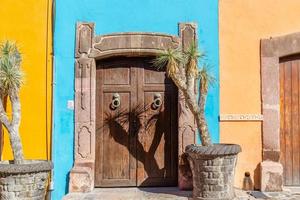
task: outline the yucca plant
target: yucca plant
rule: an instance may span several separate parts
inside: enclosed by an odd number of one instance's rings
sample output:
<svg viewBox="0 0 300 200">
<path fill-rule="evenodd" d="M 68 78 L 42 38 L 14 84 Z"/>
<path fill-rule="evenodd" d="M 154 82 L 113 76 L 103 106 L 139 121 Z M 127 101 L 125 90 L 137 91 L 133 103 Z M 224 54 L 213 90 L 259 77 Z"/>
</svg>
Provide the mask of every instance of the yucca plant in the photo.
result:
<svg viewBox="0 0 300 200">
<path fill-rule="evenodd" d="M 209 72 L 207 67 L 204 63 L 199 69 L 197 61 L 204 58 L 204 53 L 200 52 L 195 44 L 191 44 L 186 51 L 182 51 L 178 49 L 168 49 L 157 56 L 154 60 L 154 66 L 159 68 L 166 67 L 167 76 L 171 78 L 180 91 L 182 91 L 188 106 L 192 112 L 195 118 L 203 146 L 211 146 L 212 144 L 207 124 L 205 117 L 205 106 L 208 89 L 209 85 L 214 81 L 214 79 Z M 195 86 L 196 88 L 199 80 L 199 97 L 197 100 L 197 96 L 195 93 Z"/>
<path fill-rule="evenodd" d="M 19 129 L 21 117 L 21 109 L 19 91 L 22 84 L 23 74 L 20 67 L 22 58 L 17 46 L 14 42 L 6 41 L 0 44 L 0 98 L 0 120 L 9 133 L 10 143 L 13 151 L 14 161 L 17 165 L 23 163 L 24 158 L 21 140 L 20 141 Z M 11 120 L 8 116 L 8 113 L 4 110 L 3 99 L 5 98 L 9 98 L 11 103 L 12 111 L 12 115 Z"/>
</svg>

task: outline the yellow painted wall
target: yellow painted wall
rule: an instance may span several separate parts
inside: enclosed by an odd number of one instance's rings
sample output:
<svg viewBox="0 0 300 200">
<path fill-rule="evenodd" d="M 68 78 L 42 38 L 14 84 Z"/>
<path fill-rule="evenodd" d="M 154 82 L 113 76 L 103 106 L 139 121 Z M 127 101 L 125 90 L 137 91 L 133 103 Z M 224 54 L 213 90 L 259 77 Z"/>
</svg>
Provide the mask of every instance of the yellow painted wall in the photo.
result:
<svg viewBox="0 0 300 200">
<path fill-rule="evenodd" d="M 23 56 L 22 68 L 26 75 L 25 80 L 25 84 L 21 90 L 21 95 L 22 117 L 20 131 L 26 160 L 27 159 L 50 159 L 50 146 L 51 116 L 51 97 L 52 61 L 51 54 L 52 56 L 51 9 L 51 4 L 52 0 L 30 0 L 22 1 L 0 0 L 0 41 L 7 40 L 16 41 L 19 46 Z M 5 132 L 4 142 L 3 159 L 11 159 L 12 155 L 7 134 Z"/>
<path fill-rule="evenodd" d="M 220 59 L 220 114 L 229 114 L 233 113 L 240 114 L 261 114 L 260 50 L 260 39 L 296 32 L 300 32 L 300 11 L 299 13 L 300 4 L 300 0 L 220 0 L 219 7 L 219 19 Z M 221 122 L 220 127 L 220 138 L 221 142 L 237 143 L 241 144 L 243 151 L 239 156 L 236 178 L 236 185 L 241 187 L 245 171 L 249 171 L 253 175 L 262 158 L 261 122 Z M 259 176 L 256 176 L 255 181 L 259 180 Z"/>
</svg>

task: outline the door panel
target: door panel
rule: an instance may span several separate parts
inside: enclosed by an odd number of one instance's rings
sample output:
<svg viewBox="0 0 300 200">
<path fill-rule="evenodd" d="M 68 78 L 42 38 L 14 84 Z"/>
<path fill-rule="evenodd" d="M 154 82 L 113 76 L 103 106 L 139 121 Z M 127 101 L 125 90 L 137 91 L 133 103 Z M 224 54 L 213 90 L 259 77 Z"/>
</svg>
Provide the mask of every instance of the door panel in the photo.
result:
<svg viewBox="0 0 300 200">
<path fill-rule="evenodd" d="M 97 116 L 96 128 L 96 170 L 95 185 L 103 187 L 118 186 L 136 186 L 136 169 L 135 148 L 136 140 L 130 127 L 131 121 L 130 116 L 121 116 L 123 112 L 131 110 L 136 103 L 136 78 L 136 68 L 131 63 L 125 62 L 102 62 L 98 64 L 97 74 L 96 109 Z M 120 102 L 120 107 L 116 108 L 112 108 L 112 101 L 116 92 L 119 96 Z"/>
<path fill-rule="evenodd" d="M 172 81 L 166 78 L 165 72 L 153 69 L 150 61 L 145 58 L 119 58 L 110 59 L 103 61 L 97 63 L 97 90 L 96 123 L 97 129 L 96 134 L 96 169 L 95 174 L 96 186 L 100 187 L 137 186 L 172 186 L 177 184 L 177 147 L 178 143 L 177 124 L 177 90 Z M 112 109 L 111 104 L 115 92 L 119 94 L 121 102 L 120 107 Z M 159 93 L 162 105 L 154 107 L 153 101 Z"/>
<path fill-rule="evenodd" d="M 299 107 L 299 83 L 300 69 L 299 71 L 300 63 L 300 55 L 284 57 L 280 61 L 280 114 L 281 120 L 280 124 L 281 142 L 281 155 L 280 160 L 284 167 L 284 184 L 288 186 L 300 186 L 300 176 L 299 172 L 300 168 L 300 146 Z"/>
<path fill-rule="evenodd" d="M 103 160 L 106 162 L 103 162 L 103 179 L 121 179 L 119 180 L 126 179 L 124 180 L 130 179 L 130 154 L 128 150 L 130 147 L 130 140 L 128 136 L 129 131 L 127 127 L 121 126 L 120 119 L 115 123 L 114 121 L 111 126 L 110 123 L 108 127 L 104 127 L 103 134 Z M 130 93 L 119 93 L 122 101 L 122 108 L 126 109 L 130 108 L 129 101 L 130 103 Z M 104 102 L 110 102 L 113 95 L 113 93 L 104 93 Z M 109 112 L 108 107 L 109 109 L 109 103 L 104 103 L 105 107 L 104 108 L 104 112 Z"/>
<path fill-rule="evenodd" d="M 129 67 L 114 67 L 110 68 L 106 68 L 104 71 L 103 80 L 104 78 L 104 85 L 130 85 L 131 76 L 130 69 Z"/>
<path fill-rule="evenodd" d="M 163 71 L 155 71 L 149 62 L 144 62 L 144 67 L 139 69 L 139 80 L 140 86 L 138 90 L 139 95 L 138 102 L 145 108 L 145 112 L 143 116 L 143 129 L 139 133 L 139 141 L 143 147 L 143 151 L 138 151 L 137 153 L 144 161 L 144 163 L 140 162 L 138 164 L 138 186 L 172 186 L 177 184 L 177 155 L 177 144 L 178 146 L 177 137 L 177 129 L 172 129 L 172 127 L 177 127 L 177 90 L 173 83 L 168 79 Z M 155 108 L 153 103 L 158 93 L 161 97 L 162 106 Z"/>
</svg>

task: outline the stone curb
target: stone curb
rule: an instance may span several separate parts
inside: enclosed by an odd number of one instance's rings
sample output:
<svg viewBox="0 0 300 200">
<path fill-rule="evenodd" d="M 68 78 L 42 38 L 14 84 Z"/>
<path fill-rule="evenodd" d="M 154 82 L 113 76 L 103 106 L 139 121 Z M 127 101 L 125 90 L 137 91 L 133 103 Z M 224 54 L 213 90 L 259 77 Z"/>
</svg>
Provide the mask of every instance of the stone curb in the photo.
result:
<svg viewBox="0 0 300 200">
<path fill-rule="evenodd" d="M 43 172 L 50 171 L 53 169 L 53 165 L 51 161 L 43 160 L 25 160 L 23 164 L 13 164 L 13 161 L 0 161 L 0 174 L 21 174 L 37 172 Z"/>
<path fill-rule="evenodd" d="M 185 150 L 188 153 L 195 153 L 208 156 L 216 156 L 223 155 L 221 156 L 228 155 L 234 155 L 239 153 L 242 151 L 240 145 L 234 144 L 214 144 L 211 146 L 203 146 L 195 144 L 190 144 L 192 145 L 188 145 Z"/>
</svg>

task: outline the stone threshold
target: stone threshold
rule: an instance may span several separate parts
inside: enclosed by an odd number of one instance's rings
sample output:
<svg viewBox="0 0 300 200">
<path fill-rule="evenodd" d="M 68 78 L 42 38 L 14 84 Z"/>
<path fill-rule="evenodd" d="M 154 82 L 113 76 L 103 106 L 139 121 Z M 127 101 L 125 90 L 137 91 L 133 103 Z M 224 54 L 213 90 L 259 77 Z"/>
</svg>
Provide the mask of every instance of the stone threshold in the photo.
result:
<svg viewBox="0 0 300 200">
<path fill-rule="evenodd" d="M 64 197 L 63 200 L 119 200 L 191 200 L 192 191 L 182 191 L 177 188 L 179 187 L 154 187 L 140 188 L 132 187 L 130 188 L 95 188 L 92 192 L 88 193 L 71 193 Z"/>
</svg>

